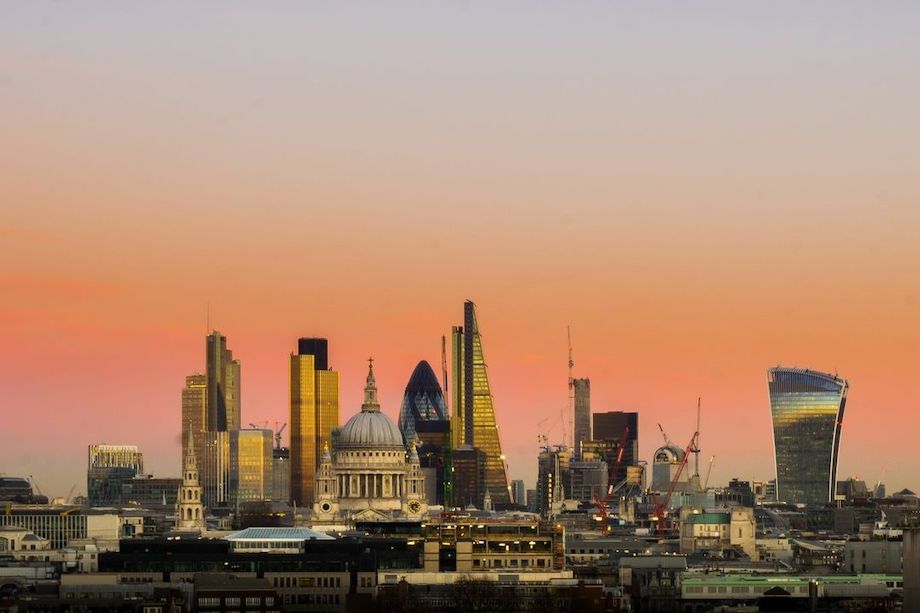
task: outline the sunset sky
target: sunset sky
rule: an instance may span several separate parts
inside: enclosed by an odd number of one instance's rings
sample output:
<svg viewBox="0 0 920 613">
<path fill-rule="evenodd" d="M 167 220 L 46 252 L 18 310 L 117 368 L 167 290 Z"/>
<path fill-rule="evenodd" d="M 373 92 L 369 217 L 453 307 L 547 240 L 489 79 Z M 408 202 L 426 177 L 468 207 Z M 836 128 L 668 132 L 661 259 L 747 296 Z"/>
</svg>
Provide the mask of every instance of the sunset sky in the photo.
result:
<svg viewBox="0 0 920 613">
<path fill-rule="evenodd" d="M 643 459 L 661 442 L 657 422 L 682 446 L 692 434 L 697 396 L 703 397 L 702 457 L 717 456 L 711 482 L 774 477 L 766 368 L 779 364 L 836 372 L 851 383 L 841 445 L 840 476 L 919 489 L 920 349 L 920 5 L 914 2 L 704 3 L 513 2 L 317 3 L 84 3 L 23 1 L 0 4 L 0 473 L 33 477 L 46 494 L 85 493 L 86 445 L 104 442 L 140 445 L 149 473 L 177 477 L 180 463 L 180 395 L 185 375 L 203 370 L 207 311 L 242 365 L 242 422 L 288 421 L 288 357 L 300 335 L 329 337 L 331 364 L 341 372 L 342 422 L 359 410 L 368 355 L 373 355 L 383 410 L 395 420 L 411 370 L 423 358 L 439 370 L 440 338 L 461 321 L 463 299 L 475 300 L 510 477 L 534 484 L 538 433 L 562 440 L 557 416 L 567 402 L 566 325 L 572 325 L 576 376 L 592 378 L 592 410 L 639 410 Z"/>
</svg>

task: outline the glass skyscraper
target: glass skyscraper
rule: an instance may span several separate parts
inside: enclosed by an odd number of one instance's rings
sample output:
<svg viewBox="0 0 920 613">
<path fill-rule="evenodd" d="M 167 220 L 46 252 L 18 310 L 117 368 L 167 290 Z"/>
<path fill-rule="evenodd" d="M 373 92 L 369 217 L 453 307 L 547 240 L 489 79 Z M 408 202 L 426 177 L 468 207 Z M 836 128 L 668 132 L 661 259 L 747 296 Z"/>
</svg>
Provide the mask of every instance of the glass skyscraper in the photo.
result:
<svg viewBox="0 0 920 613">
<path fill-rule="evenodd" d="M 230 490 L 234 496 L 235 506 L 238 510 L 242 502 L 270 500 L 272 495 L 272 431 L 267 429 L 242 429 L 230 432 Z"/>
<path fill-rule="evenodd" d="M 848 387 L 847 381 L 832 375 L 805 369 L 776 367 L 768 370 L 768 386 L 771 408 L 775 451 L 777 500 L 789 503 L 822 504 L 832 501 L 835 490 L 839 443 Z"/>
<path fill-rule="evenodd" d="M 240 429 L 240 362 L 233 359 L 232 351 L 227 348 L 227 338 L 215 330 L 207 337 L 206 344 L 207 408 L 207 417 L 206 430 L 215 431 L 227 431 Z"/>
<path fill-rule="evenodd" d="M 322 450 L 327 445 L 331 446 L 331 431 L 338 426 L 339 414 L 339 373 L 328 369 L 328 347 L 326 339 L 303 338 L 298 340 L 298 353 L 290 355 L 290 456 L 291 476 L 290 487 L 292 501 L 301 507 L 312 505 L 314 501 L 314 481 Z"/>
<path fill-rule="evenodd" d="M 445 400 L 439 383 L 428 361 L 423 360 L 418 363 L 413 372 L 406 387 L 398 421 L 398 426 L 407 446 L 416 440 L 416 423 L 422 421 L 447 421 Z"/>
<path fill-rule="evenodd" d="M 591 429 L 590 396 L 590 380 L 586 378 L 573 379 L 574 393 L 574 429 L 573 446 L 576 457 L 581 458 L 581 442 L 592 440 Z"/>
<path fill-rule="evenodd" d="M 451 425 L 455 446 L 465 445 L 480 449 L 485 459 L 483 495 L 488 492 L 494 504 L 509 504 L 511 499 L 504 458 L 502 453 L 495 413 L 474 303 L 467 300 L 464 305 L 464 326 L 453 328 L 454 386 L 454 417 Z"/>
</svg>

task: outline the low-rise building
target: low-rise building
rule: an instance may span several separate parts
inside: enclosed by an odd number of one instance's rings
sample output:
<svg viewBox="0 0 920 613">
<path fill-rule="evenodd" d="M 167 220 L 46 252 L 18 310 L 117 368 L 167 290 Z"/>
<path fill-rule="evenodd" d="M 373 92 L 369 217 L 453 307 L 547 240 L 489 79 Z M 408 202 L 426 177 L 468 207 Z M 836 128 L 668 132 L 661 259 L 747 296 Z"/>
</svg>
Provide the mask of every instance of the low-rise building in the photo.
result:
<svg viewBox="0 0 920 613">
<path fill-rule="evenodd" d="M 685 508 L 681 510 L 680 552 L 684 554 L 693 554 L 700 553 L 713 557 L 722 557 L 727 550 L 735 549 L 741 551 L 753 560 L 757 560 L 756 537 L 756 525 L 753 509 L 744 507 L 734 507 L 729 510 L 708 511 L 702 512 L 696 509 Z"/>
</svg>

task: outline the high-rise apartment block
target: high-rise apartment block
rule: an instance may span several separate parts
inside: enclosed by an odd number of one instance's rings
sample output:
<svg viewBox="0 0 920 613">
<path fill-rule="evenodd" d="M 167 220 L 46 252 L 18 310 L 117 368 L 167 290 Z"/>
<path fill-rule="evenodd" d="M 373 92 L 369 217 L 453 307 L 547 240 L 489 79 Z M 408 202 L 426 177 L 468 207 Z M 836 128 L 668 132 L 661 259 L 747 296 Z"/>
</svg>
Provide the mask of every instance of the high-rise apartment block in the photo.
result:
<svg viewBox="0 0 920 613">
<path fill-rule="evenodd" d="M 574 432 L 573 445 L 576 456 L 581 458 L 581 443 L 592 439 L 591 430 L 590 393 L 590 380 L 586 378 L 573 379 L 574 391 Z"/>
<path fill-rule="evenodd" d="M 483 493 L 488 492 L 495 505 L 509 505 L 511 498 L 504 457 L 502 452 L 495 412 L 474 304 L 467 300 L 464 305 L 464 325 L 452 329 L 452 354 L 454 358 L 454 412 L 451 426 L 455 446 L 464 445 L 479 449 L 484 453 L 485 463 Z M 454 488 L 458 487 L 455 473 Z"/>
<path fill-rule="evenodd" d="M 839 443 L 848 389 L 847 381 L 836 376 L 806 369 L 776 367 L 768 370 L 768 386 L 773 426 L 776 471 L 776 496 L 779 501 L 819 505 L 832 501 L 835 492 Z"/>
<path fill-rule="evenodd" d="M 332 430 L 338 426 L 339 416 L 339 372 L 328 369 L 328 340 L 320 338 L 301 338 L 298 342 L 298 353 L 290 355 L 290 432 L 291 500 L 299 506 L 309 506 L 314 502 L 314 483 L 323 447 L 331 447 Z"/>
</svg>

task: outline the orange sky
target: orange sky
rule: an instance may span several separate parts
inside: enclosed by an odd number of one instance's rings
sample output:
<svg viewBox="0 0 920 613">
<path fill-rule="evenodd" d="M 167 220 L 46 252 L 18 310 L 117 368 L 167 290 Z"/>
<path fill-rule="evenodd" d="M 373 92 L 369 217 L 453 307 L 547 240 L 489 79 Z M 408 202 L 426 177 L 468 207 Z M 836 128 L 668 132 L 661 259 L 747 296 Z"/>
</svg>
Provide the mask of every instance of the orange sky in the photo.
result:
<svg viewBox="0 0 920 613">
<path fill-rule="evenodd" d="M 915 74 L 920 46 L 910 29 L 919 12 L 911 3 L 891 3 L 885 14 L 847 3 L 776 9 L 713 4 L 713 11 L 655 7 L 448 4 L 432 7 L 170 6 L 92 8 L 13 2 L 0 15 L 0 405 L 6 435 L 0 449 L 0 473 L 29 475 L 51 494 L 85 490 L 85 445 L 98 442 L 139 444 L 156 474 L 178 473 L 180 392 L 185 375 L 203 368 L 206 305 L 243 367 L 243 422 L 287 420 L 287 357 L 300 334 L 329 337 L 332 363 L 342 374 L 342 421 L 359 409 L 366 356 L 375 355 L 383 410 L 395 418 L 408 375 L 419 358 L 439 362 L 440 337 L 461 320 L 463 299 L 475 300 L 511 474 L 533 483 L 539 421 L 549 427 L 567 400 L 565 326 L 572 324 L 577 375 L 592 378 L 593 410 L 639 410 L 644 458 L 658 445 L 657 422 L 682 444 L 691 433 L 696 396 L 703 396 L 703 455 L 717 455 L 712 480 L 771 477 L 773 457 L 764 371 L 777 363 L 838 372 L 852 383 L 841 448 L 840 474 L 917 489 L 914 439 L 920 425 L 917 390 L 920 197 L 920 85 Z"/>
</svg>

